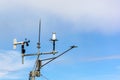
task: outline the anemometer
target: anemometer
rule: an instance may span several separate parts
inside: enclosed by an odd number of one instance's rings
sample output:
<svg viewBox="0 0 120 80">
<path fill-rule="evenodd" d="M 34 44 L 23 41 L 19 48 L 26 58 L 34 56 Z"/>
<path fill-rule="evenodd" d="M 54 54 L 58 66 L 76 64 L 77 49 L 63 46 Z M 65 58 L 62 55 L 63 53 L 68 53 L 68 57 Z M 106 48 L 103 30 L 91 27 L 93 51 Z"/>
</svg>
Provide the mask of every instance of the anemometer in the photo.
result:
<svg viewBox="0 0 120 80">
<path fill-rule="evenodd" d="M 29 80 L 35 80 L 36 77 L 40 77 L 41 76 L 40 69 L 52 61 L 56 59 L 66 53 L 72 49 L 78 47 L 73 45 L 74 46 L 70 46 L 70 48 L 69 48 L 63 52 L 64 53 L 59 54 L 55 57 L 44 59 L 39 59 L 39 58 L 41 55 L 52 54 L 54 55 L 59 52 L 56 51 L 56 47 L 55 44 L 56 46 L 56 41 L 58 41 L 56 37 L 56 33 L 54 31 L 52 34 L 52 38 L 49 40 L 52 41 L 53 45 L 53 48 L 51 52 L 40 52 L 40 40 L 41 36 L 40 38 L 41 34 L 41 19 L 39 22 L 39 29 L 38 40 L 37 44 L 38 52 L 34 54 L 25 54 L 26 51 L 24 46 L 29 46 L 30 40 L 25 39 L 25 41 L 18 42 L 17 39 L 14 39 L 13 42 L 13 49 L 16 49 L 17 45 L 21 45 L 21 52 L 22 60 L 22 64 L 24 64 L 24 57 L 27 56 L 37 56 L 37 59 L 36 60 L 34 69 L 31 71 L 30 70 L 29 76 Z M 46 63 L 42 64 L 43 61 L 48 61 Z"/>
</svg>

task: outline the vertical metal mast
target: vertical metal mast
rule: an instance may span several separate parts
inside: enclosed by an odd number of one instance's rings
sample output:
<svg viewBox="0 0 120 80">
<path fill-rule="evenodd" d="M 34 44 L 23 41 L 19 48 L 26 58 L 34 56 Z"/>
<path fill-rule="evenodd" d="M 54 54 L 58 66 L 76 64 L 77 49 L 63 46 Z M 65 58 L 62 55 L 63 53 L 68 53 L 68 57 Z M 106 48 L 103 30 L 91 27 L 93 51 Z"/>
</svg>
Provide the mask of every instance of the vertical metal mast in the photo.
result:
<svg viewBox="0 0 120 80">
<path fill-rule="evenodd" d="M 40 44 L 41 32 L 41 18 L 39 21 L 39 29 L 38 38 L 37 49 L 38 47 L 37 59 L 35 65 L 35 69 L 33 69 L 32 73 L 33 77 L 32 75 L 30 80 L 35 80 L 36 73 L 40 74 L 38 73 L 41 71 L 36 71 L 38 63 L 39 60 L 40 62 L 39 58 L 40 54 Z"/>
<path fill-rule="evenodd" d="M 40 48 L 40 42 L 41 30 L 41 20 L 39 20 L 39 31 L 38 36 L 38 40 L 37 47 L 39 51 Z"/>
</svg>

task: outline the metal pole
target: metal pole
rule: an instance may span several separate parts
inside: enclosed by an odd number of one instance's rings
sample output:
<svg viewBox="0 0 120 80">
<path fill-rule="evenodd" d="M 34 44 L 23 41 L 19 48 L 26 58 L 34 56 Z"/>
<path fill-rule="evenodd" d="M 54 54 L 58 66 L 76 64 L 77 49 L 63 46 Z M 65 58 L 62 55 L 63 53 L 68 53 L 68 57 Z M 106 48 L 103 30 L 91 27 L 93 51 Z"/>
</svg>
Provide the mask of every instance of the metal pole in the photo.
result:
<svg viewBox="0 0 120 80">
<path fill-rule="evenodd" d="M 59 55 L 55 57 L 51 58 L 47 58 L 50 59 L 51 59 L 51 60 L 47 62 L 42 65 L 41 64 L 41 68 L 54 60 L 63 55 L 67 52 L 74 48 L 78 47 L 76 46 L 72 45 L 74 46 L 72 46 L 68 49 Z M 46 58 L 46 60 L 47 60 L 47 59 Z"/>
<path fill-rule="evenodd" d="M 31 77 L 31 80 L 35 80 L 35 77 Z"/>
</svg>

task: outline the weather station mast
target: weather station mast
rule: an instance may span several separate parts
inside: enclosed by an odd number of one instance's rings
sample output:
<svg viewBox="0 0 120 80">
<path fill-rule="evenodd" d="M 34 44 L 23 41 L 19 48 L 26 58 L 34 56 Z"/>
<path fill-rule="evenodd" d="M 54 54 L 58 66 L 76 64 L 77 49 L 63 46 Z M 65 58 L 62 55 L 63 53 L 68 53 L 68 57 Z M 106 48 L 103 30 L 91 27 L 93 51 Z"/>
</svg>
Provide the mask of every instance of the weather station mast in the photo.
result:
<svg viewBox="0 0 120 80">
<path fill-rule="evenodd" d="M 58 53 L 55 48 L 56 48 L 56 41 L 58 41 L 56 37 L 56 33 L 54 31 L 52 34 L 52 38 L 49 40 L 52 41 L 53 46 L 53 50 L 50 52 L 40 52 L 40 48 L 41 48 L 40 44 L 41 32 L 41 19 L 39 22 L 39 29 L 38 40 L 37 44 L 38 52 L 33 54 L 25 54 L 26 50 L 25 51 L 25 46 L 29 46 L 30 40 L 25 39 L 25 41 L 18 42 L 17 39 L 14 39 L 13 42 L 13 49 L 16 49 L 17 45 L 21 45 L 21 52 L 22 60 L 22 64 L 24 64 L 24 57 L 29 56 L 37 56 L 34 66 L 35 67 L 31 70 L 33 71 L 30 71 L 29 75 L 29 79 L 27 80 L 35 80 L 36 77 L 40 77 L 41 75 L 41 71 L 40 73 L 41 68 L 48 64 L 59 57 L 63 55 L 74 48 L 78 47 L 74 45 L 69 47 L 69 48 L 56 56 L 54 55 L 57 53 Z M 47 54 L 52 54 L 55 56 L 53 57 L 44 59 L 40 59 L 40 56 L 45 55 L 49 55 Z M 43 65 L 42 62 L 44 61 L 46 61 Z"/>
</svg>

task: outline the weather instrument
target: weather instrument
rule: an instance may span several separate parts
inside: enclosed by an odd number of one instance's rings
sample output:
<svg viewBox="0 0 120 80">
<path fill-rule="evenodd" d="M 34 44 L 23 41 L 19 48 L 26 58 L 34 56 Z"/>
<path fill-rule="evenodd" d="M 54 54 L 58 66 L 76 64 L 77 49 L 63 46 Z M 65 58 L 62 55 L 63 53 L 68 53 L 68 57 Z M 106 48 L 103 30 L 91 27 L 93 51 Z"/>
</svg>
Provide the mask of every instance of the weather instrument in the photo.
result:
<svg viewBox="0 0 120 80">
<path fill-rule="evenodd" d="M 73 45 L 74 46 L 69 46 L 71 47 L 61 53 L 56 55 L 56 57 L 55 54 L 59 52 L 56 51 L 56 41 L 58 41 L 57 36 L 56 38 L 56 34 L 54 31 L 52 34 L 52 38 L 49 40 L 52 41 L 53 47 L 51 52 L 40 52 L 40 48 L 41 48 L 40 44 L 41 32 L 41 19 L 39 22 L 39 27 L 38 40 L 37 44 L 38 52 L 33 54 L 26 54 L 25 51 L 26 53 L 25 46 L 29 46 L 30 40 L 25 39 L 24 41 L 18 42 L 17 39 L 14 39 L 13 42 L 13 49 L 16 49 L 17 45 L 21 45 L 21 52 L 22 60 L 22 64 L 24 64 L 24 57 L 27 56 L 37 56 L 34 66 L 33 70 L 31 72 L 30 70 L 29 76 L 29 80 L 35 80 L 36 77 L 40 77 L 41 75 L 40 71 L 42 67 L 43 67 L 54 60 L 63 55 L 74 48 L 78 47 Z M 43 55 L 48 55 L 49 54 L 53 54 L 54 56 L 55 57 L 50 58 L 42 59 L 39 57 Z M 43 61 L 44 63 L 45 64 L 42 63 Z M 45 61 L 47 62 L 44 62 Z"/>
<path fill-rule="evenodd" d="M 24 46 L 27 45 L 25 46 L 29 46 L 29 44 L 30 40 L 25 39 L 25 41 L 17 42 L 17 39 L 14 39 L 13 42 L 13 49 L 17 49 L 16 48 L 17 45 L 21 45 L 21 49 L 22 59 L 22 64 L 24 64 L 24 59 L 25 53 L 26 51 Z"/>
</svg>

